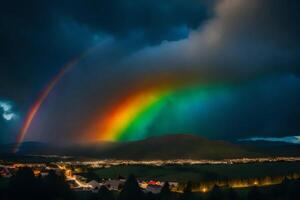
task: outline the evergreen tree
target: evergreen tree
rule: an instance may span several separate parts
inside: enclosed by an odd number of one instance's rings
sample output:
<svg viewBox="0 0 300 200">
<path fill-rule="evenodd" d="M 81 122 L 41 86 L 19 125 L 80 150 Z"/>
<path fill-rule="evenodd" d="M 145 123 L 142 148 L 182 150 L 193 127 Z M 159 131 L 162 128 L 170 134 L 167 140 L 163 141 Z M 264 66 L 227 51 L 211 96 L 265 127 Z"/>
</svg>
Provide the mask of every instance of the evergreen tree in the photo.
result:
<svg viewBox="0 0 300 200">
<path fill-rule="evenodd" d="M 165 182 L 164 186 L 163 186 L 159 195 L 159 200 L 170 200 L 174 199 L 174 196 L 170 189 L 170 186 L 168 182 Z"/>
<path fill-rule="evenodd" d="M 220 200 L 224 198 L 223 194 L 219 186 L 215 185 L 212 190 L 209 194 L 209 199 L 212 200 Z"/>
<path fill-rule="evenodd" d="M 122 191 L 121 191 L 119 195 L 118 200 L 142 200 L 144 196 L 142 190 L 140 188 L 136 179 L 133 175 L 130 175 L 126 181 L 124 185 L 124 187 Z"/>
<path fill-rule="evenodd" d="M 45 177 L 43 181 L 43 185 L 44 189 L 43 188 L 44 194 L 44 198 L 42 199 L 50 199 L 48 200 L 59 198 L 68 199 L 72 199 L 73 195 L 73 193 L 70 188 L 65 179 L 65 176 L 63 175 L 58 175 L 54 172 L 56 171 L 51 170 L 48 175 L 48 176 Z"/>
<path fill-rule="evenodd" d="M 195 198 L 195 196 L 192 192 L 192 183 L 189 181 L 186 186 L 183 193 L 180 198 L 180 200 L 194 200 Z"/>
<path fill-rule="evenodd" d="M 23 198 L 30 199 L 38 199 L 36 191 L 36 186 L 37 186 L 33 171 L 30 168 L 26 167 L 18 170 L 18 171 L 14 177 L 12 177 L 10 182 L 8 194 L 9 198 L 13 200 L 16 199 L 25 199 Z"/>
</svg>

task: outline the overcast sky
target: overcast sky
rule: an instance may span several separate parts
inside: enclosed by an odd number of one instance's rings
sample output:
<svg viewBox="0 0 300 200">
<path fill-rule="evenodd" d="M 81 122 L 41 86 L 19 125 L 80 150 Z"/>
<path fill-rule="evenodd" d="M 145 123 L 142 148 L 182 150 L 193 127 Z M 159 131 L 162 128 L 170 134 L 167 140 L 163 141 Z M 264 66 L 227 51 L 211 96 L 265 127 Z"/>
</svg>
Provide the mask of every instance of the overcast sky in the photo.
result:
<svg viewBox="0 0 300 200">
<path fill-rule="evenodd" d="M 206 98 L 199 97 L 201 90 L 196 95 L 183 91 L 176 91 L 147 123 L 130 130 L 143 132 L 142 137 L 178 133 L 190 133 L 210 138 L 234 140 L 255 137 L 284 137 L 300 135 L 300 76 L 300 25 L 300 2 L 292 0 L 140 0 L 97 0 L 68 0 L 50 1 L 36 0 L 20 1 L 3 1 L 0 10 L 0 142 L 14 142 L 28 111 L 47 85 L 65 65 L 73 59 L 85 55 L 59 82 L 43 103 L 28 132 L 26 139 L 56 143 L 59 136 L 61 143 L 77 142 L 85 138 L 94 138 L 98 133 L 90 129 L 96 120 L 106 116 L 111 108 L 120 103 L 125 98 L 149 87 L 154 88 L 166 84 L 184 83 L 193 80 L 193 85 L 211 87 L 206 91 Z"/>
</svg>

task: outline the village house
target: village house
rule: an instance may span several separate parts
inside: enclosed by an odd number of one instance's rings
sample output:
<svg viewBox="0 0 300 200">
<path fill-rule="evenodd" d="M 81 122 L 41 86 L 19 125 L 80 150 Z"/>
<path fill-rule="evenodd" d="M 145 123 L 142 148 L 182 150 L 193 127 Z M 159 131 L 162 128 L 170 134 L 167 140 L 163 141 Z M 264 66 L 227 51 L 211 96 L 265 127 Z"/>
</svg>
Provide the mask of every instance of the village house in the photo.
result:
<svg viewBox="0 0 300 200">
<path fill-rule="evenodd" d="M 8 178 L 12 176 L 10 172 L 7 167 L 6 167 L 2 165 L 0 165 L 0 175 L 1 177 L 5 177 Z"/>
<path fill-rule="evenodd" d="M 102 184 L 101 184 L 94 180 L 91 181 L 86 184 L 89 185 L 91 188 L 91 190 L 93 193 L 97 193 L 99 190 Z"/>
<path fill-rule="evenodd" d="M 160 193 L 160 192 L 162 188 L 162 186 L 160 185 L 148 185 L 144 191 L 147 193 L 150 192 L 154 194 L 156 194 Z"/>
<path fill-rule="evenodd" d="M 124 185 L 125 181 L 124 179 L 119 179 L 115 180 L 108 180 L 103 183 L 103 185 L 107 187 L 110 190 L 116 190 L 118 191 L 122 189 Z"/>
</svg>

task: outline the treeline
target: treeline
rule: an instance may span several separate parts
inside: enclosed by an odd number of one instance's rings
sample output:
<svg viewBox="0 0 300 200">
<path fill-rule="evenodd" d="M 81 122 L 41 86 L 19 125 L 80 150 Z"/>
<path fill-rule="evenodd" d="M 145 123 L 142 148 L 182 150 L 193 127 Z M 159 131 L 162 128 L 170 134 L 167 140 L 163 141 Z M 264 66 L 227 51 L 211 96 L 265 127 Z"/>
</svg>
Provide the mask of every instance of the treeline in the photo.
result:
<svg viewBox="0 0 300 200">
<path fill-rule="evenodd" d="M 45 177 L 35 177 L 33 171 L 29 168 L 24 168 L 19 170 L 14 176 L 10 178 L 6 187 L 0 187 L 0 200 L 18 200 L 22 199 L 39 200 L 96 200 L 240 200 L 264 200 L 269 199 L 276 200 L 285 199 L 298 200 L 300 195 L 300 180 L 290 180 L 286 179 L 280 184 L 269 187 L 252 187 L 248 189 L 238 190 L 214 186 L 211 191 L 204 193 L 200 193 L 192 192 L 193 188 L 193 184 L 189 181 L 184 188 L 183 193 L 176 193 L 171 191 L 168 183 L 166 182 L 159 194 L 146 193 L 140 188 L 136 179 L 133 175 L 129 176 L 126 181 L 121 192 L 112 192 L 103 186 L 100 188 L 98 193 L 86 192 L 75 192 L 71 190 L 63 175 L 57 175 L 54 171 L 50 171 L 49 175 Z"/>
<path fill-rule="evenodd" d="M 42 177 L 35 177 L 34 173 L 31 168 L 25 167 L 18 170 L 16 174 L 10 178 L 8 183 L 6 187 L 2 188 L 0 191 L 0 199 L 7 200 L 19 200 L 23 199 L 26 200 L 41 200 L 68 199 L 74 199 L 75 195 L 67 183 L 63 175 L 57 175 L 55 171 L 50 171 L 48 176 Z"/>
<path fill-rule="evenodd" d="M 260 187 L 265 186 L 277 185 L 281 183 L 286 180 L 296 180 L 300 179 L 300 173 L 294 173 L 284 176 L 267 176 L 259 178 L 254 178 L 234 179 L 224 178 L 216 176 L 215 175 L 215 179 L 211 179 L 210 181 L 206 180 L 202 180 L 201 182 L 193 182 L 192 187 L 192 191 L 197 192 L 210 191 L 215 185 L 219 186 L 223 188 L 243 188 L 256 186 Z M 186 184 L 182 183 L 181 182 L 177 188 L 177 191 L 183 191 L 186 186 Z"/>
</svg>

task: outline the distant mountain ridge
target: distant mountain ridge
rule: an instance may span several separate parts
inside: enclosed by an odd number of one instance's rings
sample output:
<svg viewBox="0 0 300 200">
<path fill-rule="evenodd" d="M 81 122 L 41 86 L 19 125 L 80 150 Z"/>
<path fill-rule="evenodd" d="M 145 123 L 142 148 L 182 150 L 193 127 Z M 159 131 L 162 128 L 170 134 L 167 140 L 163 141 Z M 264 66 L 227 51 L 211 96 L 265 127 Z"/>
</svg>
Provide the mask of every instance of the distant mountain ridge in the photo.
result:
<svg viewBox="0 0 300 200">
<path fill-rule="evenodd" d="M 168 135 L 156 137 L 152 137 L 144 140 L 125 142 L 106 142 L 72 146 L 66 147 L 60 147 L 47 144 L 46 143 L 30 142 L 23 143 L 18 154 L 36 154 L 40 155 L 44 154 L 49 155 L 53 154 L 62 155 L 77 156 L 104 159 L 126 159 L 139 160 L 160 159 L 164 160 L 171 159 L 226 159 L 231 158 L 254 157 L 277 156 L 300 156 L 300 145 L 279 144 L 272 145 L 268 143 L 268 145 L 264 145 L 261 143 L 255 146 L 255 142 L 247 143 L 232 143 L 220 140 L 211 140 L 198 136 L 186 134 L 179 134 L 175 135 Z M 1 153 L 5 152 L 8 153 L 12 145 L 2 146 L 0 148 Z"/>
<path fill-rule="evenodd" d="M 169 135 L 149 138 L 144 140 L 123 143 L 113 148 L 103 152 L 101 156 L 108 157 L 112 157 L 126 159 L 192 159 L 222 159 L 226 157 L 234 158 L 246 156 L 248 153 L 243 149 L 239 146 L 223 141 L 214 141 L 210 140 L 194 135 L 181 134 L 179 135 Z"/>
</svg>

